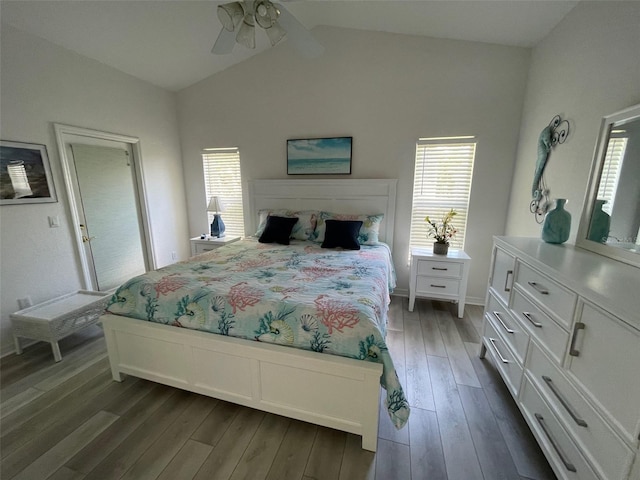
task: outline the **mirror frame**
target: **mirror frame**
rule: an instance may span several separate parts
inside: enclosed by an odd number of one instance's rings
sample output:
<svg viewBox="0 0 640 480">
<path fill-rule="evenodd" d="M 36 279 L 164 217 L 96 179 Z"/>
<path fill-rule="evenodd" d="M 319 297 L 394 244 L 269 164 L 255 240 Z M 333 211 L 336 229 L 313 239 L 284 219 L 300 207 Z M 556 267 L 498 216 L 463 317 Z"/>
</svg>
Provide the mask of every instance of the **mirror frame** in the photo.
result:
<svg viewBox="0 0 640 480">
<path fill-rule="evenodd" d="M 610 258 L 630 264 L 640 268 L 640 254 L 592 241 L 587 239 L 588 232 L 598 189 L 605 155 L 611 131 L 614 124 L 624 121 L 630 121 L 640 118 L 640 103 L 612 114 L 603 117 L 591 167 L 586 195 L 584 201 L 580 223 L 575 245 L 579 247 Z"/>
</svg>

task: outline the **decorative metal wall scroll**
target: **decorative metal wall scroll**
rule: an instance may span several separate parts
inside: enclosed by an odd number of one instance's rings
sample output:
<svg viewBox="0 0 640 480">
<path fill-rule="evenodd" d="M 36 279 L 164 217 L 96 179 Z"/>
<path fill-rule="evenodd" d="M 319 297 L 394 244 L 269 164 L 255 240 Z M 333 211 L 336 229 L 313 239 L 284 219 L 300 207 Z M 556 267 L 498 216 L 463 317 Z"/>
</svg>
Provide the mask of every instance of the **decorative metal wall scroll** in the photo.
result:
<svg viewBox="0 0 640 480">
<path fill-rule="evenodd" d="M 544 171 L 550 155 L 552 148 L 559 144 L 564 143 L 569 133 L 569 124 L 567 120 L 562 120 L 560 115 L 556 115 L 551 121 L 549 125 L 543 129 L 539 136 L 538 145 L 538 154 L 532 187 L 532 200 L 530 204 L 530 212 L 534 214 L 537 223 L 542 223 L 545 215 L 552 205 L 549 195 L 550 191 L 547 187 L 544 176 Z"/>
</svg>

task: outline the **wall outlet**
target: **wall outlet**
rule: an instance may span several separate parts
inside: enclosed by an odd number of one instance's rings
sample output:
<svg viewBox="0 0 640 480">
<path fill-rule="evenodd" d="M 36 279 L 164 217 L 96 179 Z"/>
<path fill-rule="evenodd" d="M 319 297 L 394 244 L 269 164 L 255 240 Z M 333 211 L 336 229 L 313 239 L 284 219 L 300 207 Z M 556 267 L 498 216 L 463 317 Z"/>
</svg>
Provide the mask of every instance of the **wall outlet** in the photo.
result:
<svg viewBox="0 0 640 480">
<path fill-rule="evenodd" d="M 171 251 L 171 259 L 175 261 L 177 260 L 177 252 L 173 251 L 172 253 Z"/>
<path fill-rule="evenodd" d="M 26 297 L 18 299 L 17 302 L 20 310 L 27 308 L 31 306 L 32 306 L 32 301 L 30 296 L 26 296 Z"/>
</svg>

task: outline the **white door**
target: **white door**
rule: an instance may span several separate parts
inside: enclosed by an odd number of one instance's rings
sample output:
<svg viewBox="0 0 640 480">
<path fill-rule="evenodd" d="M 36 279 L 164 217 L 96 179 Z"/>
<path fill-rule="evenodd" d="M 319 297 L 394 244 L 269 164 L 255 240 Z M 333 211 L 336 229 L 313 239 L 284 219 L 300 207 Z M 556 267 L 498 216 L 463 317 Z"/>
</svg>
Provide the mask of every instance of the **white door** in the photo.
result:
<svg viewBox="0 0 640 480">
<path fill-rule="evenodd" d="M 110 146 L 71 143 L 69 147 L 74 167 L 77 192 L 79 225 L 88 266 L 96 290 L 104 291 L 118 286 L 130 278 L 146 271 L 145 245 L 135 178 L 134 159 L 129 145 L 112 141 Z"/>
</svg>

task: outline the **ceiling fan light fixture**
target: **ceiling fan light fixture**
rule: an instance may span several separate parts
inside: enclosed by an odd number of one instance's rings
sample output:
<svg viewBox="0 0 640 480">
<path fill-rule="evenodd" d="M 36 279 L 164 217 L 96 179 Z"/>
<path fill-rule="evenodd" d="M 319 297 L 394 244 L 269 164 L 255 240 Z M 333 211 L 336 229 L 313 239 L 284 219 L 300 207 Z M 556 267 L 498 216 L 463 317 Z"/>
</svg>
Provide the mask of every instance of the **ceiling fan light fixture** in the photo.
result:
<svg viewBox="0 0 640 480">
<path fill-rule="evenodd" d="M 225 29 L 232 32 L 244 18 L 245 14 L 243 6 L 240 2 L 233 2 L 217 6 L 217 14 L 220 21 Z"/>
<path fill-rule="evenodd" d="M 272 46 L 274 46 L 281 40 L 286 36 L 286 31 L 279 25 L 276 20 L 271 27 L 264 29 L 269 39 Z"/>
<path fill-rule="evenodd" d="M 244 17 L 244 19 L 236 37 L 236 42 L 248 48 L 255 49 L 255 25 L 253 15 L 247 13 Z"/>
<path fill-rule="evenodd" d="M 270 0 L 258 0 L 255 5 L 255 19 L 257 24 L 261 27 L 265 29 L 271 28 L 277 21 L 280 14 L 279 10 L 278 10 Z"/>
</svg>

